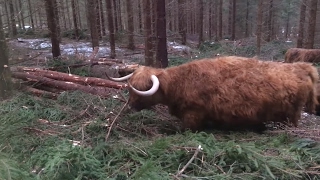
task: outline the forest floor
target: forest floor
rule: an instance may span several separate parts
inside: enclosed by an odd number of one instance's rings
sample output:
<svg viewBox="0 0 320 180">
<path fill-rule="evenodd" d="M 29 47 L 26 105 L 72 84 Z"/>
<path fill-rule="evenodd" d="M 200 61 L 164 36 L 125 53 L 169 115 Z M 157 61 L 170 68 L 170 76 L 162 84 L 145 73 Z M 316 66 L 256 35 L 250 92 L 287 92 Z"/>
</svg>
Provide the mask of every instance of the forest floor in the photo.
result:
<svg viewBox="0 0 320 180">
<path fill-rule="evenodd" d="M 67 91 L 60 94 L 56 100 L 35 96 L 19 90 L 14 90 L 14 95 L 1 102 L 0 109 L 0 180 L 5 179 L 137 179 L 320 179 L 320 117 L 302 112 L 298 128 L 269 124 L 268 130 L 261 134 L 248 131 L 222 131 L 216 130 L 194 133 L 188 131 L 180 132 L 180 122 L 168 113 L 166 107 L 157 106 L 150 110 L 144 110 L 140 112 L 131 112 L 126 110 L 124 101 L 128 96 L 128 92 L 124 90 L 115 90 L 113 96 L 103 98 L 95 95 L 88 94 L 78 91 Z M 219 42 L 206 42 L 197 50 L 195 41 L 188 40 L 188 46 L 183 46 L 176 42 L 170 40 L 168 46 L 170 66 L 181 64 L 191 60 L 219 55 L 236 55 L 250 57 L 255 55 L 255 39 L 244 39 L 235 42 L 226 40 Z M 46 38 L 21 38 L 8 41 L 10 52 L 10 63 L 14 71 L 16 66 L 39 67 L 61 66 L 61 64 L 51 61 L 50 40 Z M 61 47 L 64 64 L 70 65 L 78 60 L 85 61 L 93 53 L 89 42 L 84 40 L 78 41 L 63 38 Z M 282 61 L 286 50 L 295 45 L 291 42 L 279 41 L 273 41 L 263 45 L 260 58 L 264 60 Z M 143 44 L 136 43 L 138 48 L 134 51 L 126 50 L 124 43 L 117 43 L 117 59 L 121 59 L 128 63 L 143 63 Z M 78 68 L 70 68 L 67 72 L 84 76 L 104 77 L 105 72 L 114 67 L 108 66 L 88 69 L 84 67 Z M 108 57 L 109 49 L 107 42 L 102 42 L 97 57 Z"/>
</svg>

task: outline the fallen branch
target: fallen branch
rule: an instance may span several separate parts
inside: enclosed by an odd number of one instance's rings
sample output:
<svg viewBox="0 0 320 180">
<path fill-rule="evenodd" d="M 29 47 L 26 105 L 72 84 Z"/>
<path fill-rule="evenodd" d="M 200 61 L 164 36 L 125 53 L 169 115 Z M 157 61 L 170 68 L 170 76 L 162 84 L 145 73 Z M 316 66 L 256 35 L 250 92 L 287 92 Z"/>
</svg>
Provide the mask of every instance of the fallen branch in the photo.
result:
<svg viewBox="0 0 320 180">
<path fill-rule="evenodd" d="M 38 75 L 57 80 L 73 82 L 84 85 L 99 86 L 114 88 L 118 89 L 122 89 L 126 87 L 126 84 L 120 82 L 116 82 L 109 80 L 100 78 L 90 77 L 84 77 L 71 74 L 64 73 L 55 71 L 38 69 L 37 68 L 33 68 L 19 67 L 18 70 L 28 72 L 34 72 L 28 74 Z"/>
<path fill-rule="evenodd" d="M 80 91 L 96 95 L 103 96 L 101 97 L 106 97 L 110 95 L 110 89 L 103 87 L 94 87 L 86 86 L 78 84 L 72 82 L 68 82 L 55 80 L 48 78 L 44 77 L 40 77 L 32 74 L 21 72 L 12 72 L 12 77 L 15 78 L 24 80 L 29 81 L 37 82 L 48 85 L 49 86 L 64 90 L 80 90 Z"/>
<path fill-rule="evenodd" d="M 34 88 L 26 86 L 25 88 L 24 86 L 24 91 L 29 92 L 39 97 L 46 97 L 52 99 L 57 99 L 58 94 L 42 90 L 41 90 Z"/>
<path fill-rule="evenodd" d="M 184 167 L 174 176 L 177 177 L 181 176 L 181 175 L 191 163 L 195 158 L 200 151 L 202 150 L 201 145 L 199 145 L 195 152 L 194 153 L 194 154 Z"/>
<path fill-rule="evenodd" d="M 107 140 L 110 134 L 112 128 L 117 119 L 120 115 L 126 106 L 127 106 L 128 102 L 128 100 L 123 106 L 117 115 L 114 119 L 110 126 L 107 134 L 105 138 L 106 143 L 107 141 Z"/>
</svg>

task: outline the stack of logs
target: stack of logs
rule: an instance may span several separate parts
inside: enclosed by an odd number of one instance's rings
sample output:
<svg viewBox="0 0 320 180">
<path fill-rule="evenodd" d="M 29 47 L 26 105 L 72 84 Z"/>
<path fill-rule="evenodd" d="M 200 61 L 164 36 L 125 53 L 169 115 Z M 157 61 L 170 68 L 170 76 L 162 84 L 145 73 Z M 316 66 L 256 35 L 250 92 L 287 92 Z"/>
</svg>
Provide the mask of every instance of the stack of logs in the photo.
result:
<svg viewBox="0 0 320 180">
<path fill-rule="evenodd" d="M 58 95 L 64 91 L 71 91 L 78 90 L 87 93 L 98 95 L 101 97 L 105 97 L 109 96 L 114 89 L 125 89 L 128 85 L 120 82 L 116 82 L 105 79 L 93 77 L 84 77 L 62 72 L 54 71 L 54 68 L 39 68 L 21 67 L 17 67 L 16 71 L 12 71 L 12 77 L 14 78 L 23 80 L 22 84 L 23 90 L 38 96 L 42 96 L 54 99 L 56 99 Z M 131 65 L 126 65 L 117 61 L 99 61 L 82 64 L 80 66 L 89 65 L 93 66 L 94 65 L 104 64 L 105 65 L 115 65 L 119 66 L 119 73 L 129 73 L 134 71 L 139 65 L 135 64 Z M 79 66 L 79 65 L 75 65 L 71 67 Z"/>
</svg>

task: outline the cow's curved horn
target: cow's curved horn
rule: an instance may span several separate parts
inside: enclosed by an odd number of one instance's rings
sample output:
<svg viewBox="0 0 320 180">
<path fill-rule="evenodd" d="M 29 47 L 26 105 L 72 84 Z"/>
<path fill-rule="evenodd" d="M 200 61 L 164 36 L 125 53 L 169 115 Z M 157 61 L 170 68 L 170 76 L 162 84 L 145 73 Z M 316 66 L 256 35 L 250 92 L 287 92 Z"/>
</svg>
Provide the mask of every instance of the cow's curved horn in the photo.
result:
<svg viewBox="0 0 320 180">
<path fill-rule="evenodd" d="M 128 79 L 134 74 L 132 73 L 130 74 L 120 78 L 115 78 L 109 77 L 107 74 L 107 76 L 110 80 L 117 81 L 123 81 Z"/>
<path fill-rule="evenodd" d="M 157 92 L 157 91 L 159 88 L 160 84 L 159 80 L 155 75 L 151 75 L 151 80 L 153 83 L 153 84 L 152 88 L 146 91 L 140 91 L 136 89 L 129 83 L 129 85 L 136 94 L 143 96 L 150 96 Z"/>
</svg>

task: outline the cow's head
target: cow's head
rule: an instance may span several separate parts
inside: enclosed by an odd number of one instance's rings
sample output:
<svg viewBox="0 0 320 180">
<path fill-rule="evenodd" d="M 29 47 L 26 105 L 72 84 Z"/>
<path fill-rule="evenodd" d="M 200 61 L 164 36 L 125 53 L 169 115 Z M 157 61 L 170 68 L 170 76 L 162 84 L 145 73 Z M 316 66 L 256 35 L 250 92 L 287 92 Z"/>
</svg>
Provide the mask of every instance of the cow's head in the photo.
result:
<svg viewBox="0 0 320 180">
<path fill-rule="evenodd" d="M 130 107 L 138 111 L 142 110 L 143 109 L 148 109 L 152 106 L 159 103 L 163 101 L 163 93 L 160 89 L 160 81 L 155 70 L 151 70 L 148 68 L 139 68 L 134 72 L 126 76 L 119 78 L 112 78 L 110 77 L 108 78 L 114 81 L 123 81 L 128 80 L 129 88 L 129 95 L 130 93 L 129 101 L 128 103 Z"/>
</svg>

